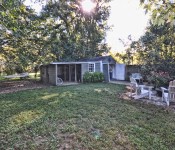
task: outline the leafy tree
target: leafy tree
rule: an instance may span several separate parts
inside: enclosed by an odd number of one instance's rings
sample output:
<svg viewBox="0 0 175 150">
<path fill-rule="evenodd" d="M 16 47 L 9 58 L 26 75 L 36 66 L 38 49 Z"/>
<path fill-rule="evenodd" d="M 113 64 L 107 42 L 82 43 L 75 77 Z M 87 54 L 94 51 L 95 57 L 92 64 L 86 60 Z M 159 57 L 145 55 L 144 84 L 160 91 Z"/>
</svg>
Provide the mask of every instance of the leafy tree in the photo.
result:
<svg viewBox="0 0 175 150">
<path fill-rule="evenodd" d="M 64 1 L 60 0 L 59 2 L 55 1 L 50 1 L 45 7 L 42 12 L 42 16 L 44 20 L 51 19 L 54 21 L 50 26 L 50 31 L 47 31 L 47 36 L 49 36 L 50 43 L 54 45 L 54 48 L 57 56 L 57 60 L 77 60 L 81 58 L 85 58 L 97 56 L 103 53 L 108 51 L 107 44 L 103 42 L 106 34 L 106 30 L 110 28 L 107 25 L 107 20 L 109 16 L 109 6 L 105 5 L 110 1 L 104 0 L 100 0 L 96 1 L 96 6 L 92 13 L 88 14 L 83 11 L 81 5 L 80 1 L 72 0 L 74 1 Z"/>
<path fill-rule="evenodd" d="M 144 73 L 148 76 L 154 75 L 157 74 L 162 74 L 162 72 L 166 72 L 167 73 L 172 77 L 175 75 L 175 71 L 172 69 L 175 64 L 175 29 L 169 24 L 165 24 L 161 26 L 160 26 L 152 24 L 147 28 L 147 31 L 144 36 L 142 36 L 139 40 L 132 43 L 132 44 L 139 55 L 138 60 L 143 66 L 142 69 L 143 73 Z"/>
<path fill-rule="evenodd" d="M 11 71 L 22 72 L 27 69 L 27 68 L 30 64 L 34 64 L 38 58 L 39 53 L 41 50 L 41 46 L 35 41 L 37 41 L 36 34 L 35 34 L 39 25 L 39 22 L 38 17 L 34 12 L 33 10 L 27 7 L 23 4 L 23 1 L 17 1 L 8 0 L 6 1 L 2 1 L 1 8 L 2 8 L 0 14 L 1 19 L 0 22 L 1 28 L 0 33 L 0 47 L 1 57 L 5 58 L 6 63 L 5 63 L 8 74 L 13 72 Z"/>
<path fill-rule="evenodd" d="M 108 0 L 98 0 L 95 8 L 92 14 L 85 14 L 82 10 L 81 4 L 79 0 L 71 0 L 64 1 L 48 0 L 44 8 L 40 14 L 36 14 L 33 9 L 24 5 L 23 0 L 3 0 L 0 4 L 0 57 L 4 60 L 9 73 L 15 70 L 19 72 L 25 71 L 26 69 L 33 68 L 38 64 L 51 62 L 52 61 L 58 61 L 77 60 L 81 58 L 88 57 L 96 56 L 108 51 L 108 47 L 106 43 L 103 42 L 105 37 L 106 31 L 109 27 L 107 25 L 107 21 L 109 14 L 109 8 L 106 4 L 110 1 Z M 35 0 L 37 1 L 41 1 L 43 0 Z"/>
<path fill-rule="evenodd" d="M 172 24 L 171 25 L 171 26 L 175 26 L 175 4 L 174 0 L 140 0 L 141 5 L 143 6 L 146 11 L 146 12 L 150 12 L 152 16 L 152 20 L 154 24 L 162 25 L 168 23 Z"/>
<path fill-rule="evenodd" d="M 121 63 L 123 63 L 129 65 L 136 63 L 134 61 L 134 59 L 135 51 L 131 45 L 132 41 L 133 41 L 131 35 L 128 36 L 128 41 L 126 42 L 123 40 L 119 38 L 119 41 L 122 42 L 123 46 L 125 47 L 125 51 L 121 53 L 116 53 L 115 56 L 116 60 Z"/>
</svg>

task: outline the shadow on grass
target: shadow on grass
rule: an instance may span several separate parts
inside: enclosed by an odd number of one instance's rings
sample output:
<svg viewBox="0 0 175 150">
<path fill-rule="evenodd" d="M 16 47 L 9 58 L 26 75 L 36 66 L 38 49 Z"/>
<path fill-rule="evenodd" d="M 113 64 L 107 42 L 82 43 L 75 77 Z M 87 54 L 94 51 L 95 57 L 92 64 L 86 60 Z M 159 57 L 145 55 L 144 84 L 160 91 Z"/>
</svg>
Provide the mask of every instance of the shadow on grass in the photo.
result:
<svg viewBox="0 0 175 150">
<path fill-rule="evenodd" d="M 162 108 L 153 105 L 149 105 L 138 102 L 127 101 L 120 99 L 118 95 L 123 91 L 125 87 L 120 85 L 108 84 L 86 84 L 63 87 L 53 87 L 42 89 L 23 91 L 10 94 L 4 94 L 0 95 L 1 103 L 0 108 L 2 124 L 1 129 L 2 145 L 3 143 L 2 149 L 12 148 L 23 149 L 91 149 L 141 149 L 173 149 L 175 140 L 175 115 L 173 112 L 166 111 Z"/>
</svg>

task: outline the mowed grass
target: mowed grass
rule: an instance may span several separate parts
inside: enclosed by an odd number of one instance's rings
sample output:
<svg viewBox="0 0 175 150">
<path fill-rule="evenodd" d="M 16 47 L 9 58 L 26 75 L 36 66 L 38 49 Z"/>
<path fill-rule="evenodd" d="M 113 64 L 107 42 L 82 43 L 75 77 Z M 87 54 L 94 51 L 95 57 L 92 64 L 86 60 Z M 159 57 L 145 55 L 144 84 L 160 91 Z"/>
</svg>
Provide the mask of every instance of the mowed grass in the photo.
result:
<svg viewBox="0 0 175 150">
<path fill-rule="evenodd" d="M 29 90 L 8 94 L 0 94 L 0 119 L 1 123 L 0 128 L 0 136 L 1 150 L 6 149 L 43 149 L 90 150 L 111 150 L 126 149 L 133 150 L 137 149 L 154 150 L 171 150 L 175 149 L 175 113 L 172 111 L 168 111 L 161 107 L 145 104 L 138 101 L 136 102 L 120 99 L 118 94 L 122 93 L 125 88 L 124 86 L 120 85 L 100 83 L 101 84 L 85 84 L 61 87 L 52 87 L 41 89 Z"/>
</svg>

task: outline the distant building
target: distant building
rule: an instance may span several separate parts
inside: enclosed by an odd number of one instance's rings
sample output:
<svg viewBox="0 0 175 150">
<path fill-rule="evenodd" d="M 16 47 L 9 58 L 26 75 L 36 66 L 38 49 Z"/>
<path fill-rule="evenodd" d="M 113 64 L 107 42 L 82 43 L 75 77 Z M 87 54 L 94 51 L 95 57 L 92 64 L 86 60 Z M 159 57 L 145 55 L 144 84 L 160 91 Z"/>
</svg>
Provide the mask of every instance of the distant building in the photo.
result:
<svg viewBox="0 0 175 150">
<path fill-rule="evenodd" d="M 85 72 L 102 72 L 104 75 L 105 81 L 108 82 L 111 80 L 125 80 L 125 65 L 123 64 L 119 64 L 110 56 L 100 56 L 102 57 L 97 57 L 88 59 L 84 59 L 80 61 L 72 62 L 53 62 L 47 65 L 42 65 L 40 68 L 41 74 L 41 78 L 42 82 L 47 83 L 54 85 L 57 85 L 57 77 L 61 77 L 64 82 L 83 82 L 83 76 Z"/>
</svg>

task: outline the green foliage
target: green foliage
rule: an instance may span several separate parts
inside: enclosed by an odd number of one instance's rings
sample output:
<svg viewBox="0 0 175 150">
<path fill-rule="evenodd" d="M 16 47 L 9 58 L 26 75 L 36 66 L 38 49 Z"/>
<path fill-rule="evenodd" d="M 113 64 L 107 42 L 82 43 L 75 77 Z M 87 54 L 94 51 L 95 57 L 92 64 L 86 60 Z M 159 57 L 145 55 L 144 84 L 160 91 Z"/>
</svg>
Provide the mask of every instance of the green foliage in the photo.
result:
<svg viewBox="0 0 175 150">
<path fill-rule="evenodd" d="M 92 75 L 90 72 L 85 72 L 83 76 L 83 82 L 88 83 L 92 82 L 91 81 Z"/>
<path fill-rule="evenodd" d="M 86 14 L 81 8 L 81 3 L 75 0 L 71 1 L 67 1 L 63 0 L 58 1 L 48 0 L 42 10 L 40 14 L 35 13 L 33 9 L 24 5 L 24 1 L 18 0 L 1 0 L 0 5 L 0 58 L 3 58 L 7 69 L 7 73 L 21 70 L 21 73 L 25 71 L 29 68 L 33 68 L 38 65 L 42 64 L 46 64 L 55 61 L 66 61 L 77 60 L 81 58 L 86 58 L 94 56 L 100 55 L 105 52 L 108 52 L 109 49 L 106 43 L 102 42 L 105 38 L 106 32 L 109 28 L 107 24 L 107 20 L 109 16 L 109 9 L 110 9 L 108 5 L 109 1 L 104 0 L 96 1 L 96 7 L 94 11 L 90 14 Z M 39 3 L 44 0 L 35 0 Z"/>
<path fill-rule="evenodd" d="M 57 57 L 57 60 L 68 61 L 73 60 L 77 60 L 81 58 L 87 58 L 101 55 L 103 52 L 107 52 L 108 50 L 107 44 L 102 42 L 105 37 L 106 32 L 108 29 L 107 20 L 109 16 L 109 6 L 106 5 L 109 1 L 104 0 L 100 1 L 96 1 L 96 8 L 91 13 L 87 14 L 83 11 L 81 7 L 81 3 L 75 0 L 71 1 L 60 0 L 59 2 L 55 1 L 51 1 L 47 3 L 43 10 L 41 15 L 44 20 L 53 20 L 52 23 L 47 23 L 49 28 L 46 27 L 45 33 L 47 36 L 50 44 L 53 50 Z M 59 22 L 55 22 L 58 18 Z"/>
<path fill-rule="evenodd" d="M 100 82 L 104 81 L 104 74 L 100 72 L 85 72 L 83 76 L 83 82 L 86 83 L 93 83 Z"/>
<path fill-rule="evenodd" d="M 147 71 L 147 79 L 149 83 L 154 85 L 156 88 L 159 87 L 168 87 L 170 81 L 174 79 L 173 78 L 172 76 L 171 78 L 168 72 L 161 72 L 163 71 L 156 72 L 152 71 L 148 73 Z"/>
<path fill-rule="evenodd" d="M 94 82 L 100 82 L 104 81 L 104 74 L 100 72 L 94 72 L 94 80 L 93 78 Z"/>
<path fill-rule="evenodd" d="M 50 54 L 50 50 L 45 51 L 47 50 L 44 47 L 45 42 L 43 41 L 43 37 L 39 38 L 40 37 L 41 29 L 40 31 L 41 22 L 40 17 L 36 15 L 34 11 L 30 8 L 25 6 L 22 1 L 16 0 L 15 1 L 7 0 L 5 1 L 3 0 L 1 4 L 0 5 L 1 10 L 0 17 L 1 18 L 0 22 L 1 26 L 0 35 L 0 56 L 4 59 L 6 70 L 4 70 L 8 73 L 13 72 L 22 72 L 26 71 L 29 67 L 33 67 L 38 64 L 50 62 L 52 61 L 54 57 Z"/>
<path fill-rule="evenodd" d="M 123 44 L 124 48 L 125 46 L 125 51 L 121 53 L 121 52 L 119 53 L 117 52 L 114 57 L 117 61 L 119 63 L 123 63 L 129 65 L 138 64 L 137 60 L 136 62 L 137 53 L 136 53 L 134 48 L 132 44 L 128 44 L 131 43 L 135 42 L 133 41 L 131 35 L 128 35 L 128 37 L 127 42 L 121 39 L 118 40 Z"/>
<path fill-rule="evenodd" d="M 173 69 L 175 64 L 175 28 L 172 27 L 168 24 L 161 26 L 151 24 L 147 29 L 147 31 L 139 40 L 132 43 L 132 45 L 136 51 L 138 55 L 137 59 L 140 64 L 143 65 L 142 70 L 142 74 L 146 74 L 145 75 L 148 80 L 151 79 L 155 85 L 155 86 L 165 84 L 169 84 L 164 82 L 169 82 L 169 79 L 173 79 L 175 75 L 175 70 Z M 164 72 L 168 74 L 168 79 L 166 79 L 166 77 L 159 76 L 160 73 L 161 75 L 163 71 Z"/>
<path fill-rule="evenodd" d="M 147 12 L 151 13 L 152 17 L 152 22 L 155 24 L 160 25 L 160 26 L 165 24 L 170 23 L 172 27 L 175 26 L 175 4 L 174 0 L 140 0 L 140 3 L 146 11 L 147 14 Z"/>
</svg>

